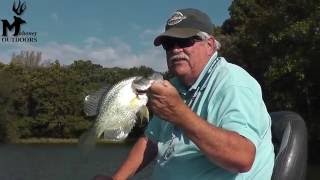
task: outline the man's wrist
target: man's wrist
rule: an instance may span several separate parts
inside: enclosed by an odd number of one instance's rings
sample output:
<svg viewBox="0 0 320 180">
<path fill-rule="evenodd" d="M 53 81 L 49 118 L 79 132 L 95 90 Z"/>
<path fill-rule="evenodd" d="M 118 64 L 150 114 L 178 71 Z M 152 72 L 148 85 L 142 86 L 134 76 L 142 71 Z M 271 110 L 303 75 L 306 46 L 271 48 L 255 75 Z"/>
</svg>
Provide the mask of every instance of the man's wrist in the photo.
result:
<svg viewBox="0 0 320 180">
<path fill-rule="evenodd" d="M 186 119 L 187 118 L 191 116 L 192 116 L 193 112 L 187 105 L 183 104 L 182 104 L 176 108 L 176 114 L 175 119 L 176 117 L 175 124 L 179 126 L 180 126 L 184 124 Z"/>
</svg>

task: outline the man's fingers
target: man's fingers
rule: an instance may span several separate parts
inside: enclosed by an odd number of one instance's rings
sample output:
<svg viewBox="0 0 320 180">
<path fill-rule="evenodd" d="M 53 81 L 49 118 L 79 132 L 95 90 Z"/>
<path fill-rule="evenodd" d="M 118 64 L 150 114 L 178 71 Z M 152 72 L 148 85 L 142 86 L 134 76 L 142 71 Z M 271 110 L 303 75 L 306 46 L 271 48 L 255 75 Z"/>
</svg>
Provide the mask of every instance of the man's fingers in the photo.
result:
<svg viewBox="0 0 320 180">
<path fill-rule="evenodd" d="M 156 93 L 160 91 L 164 86 L 163 87 L 163 82 L 161 81 L 155 81 L 155 83 L 154 81 L 149 89 L 150 93 Z"/>
<path fill-rule="evenodd" d="M 170 82 L 166 80 L 160 80 L 162 81 L 157 81 L 153 82 L 150 88 L 151 91 L 154 92 L 160 92 L 164 90 L 168 87 L 171 86 Z"/>
</svg>

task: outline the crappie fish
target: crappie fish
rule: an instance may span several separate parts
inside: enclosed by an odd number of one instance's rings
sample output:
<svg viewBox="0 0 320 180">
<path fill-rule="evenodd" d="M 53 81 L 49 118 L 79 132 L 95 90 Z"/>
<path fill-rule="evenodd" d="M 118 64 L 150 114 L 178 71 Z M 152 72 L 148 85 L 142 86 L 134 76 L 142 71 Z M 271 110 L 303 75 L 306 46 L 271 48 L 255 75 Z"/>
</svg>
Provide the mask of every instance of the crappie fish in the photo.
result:
<svg viewBox="0 0 320 180">
<path fill-rule="evenodd" d="M 94 146 L 98 138 L 104 133 L 104 138 L 113 141 L 120 141 L 126 138 L 139 118 L 142 121 L 149 118 L 149 113 L 146 106 L 148 99 L 146 92 L 153 82 L 164 79 L 160 73 L 154 73 L 147 77 L 136 76 L 128 78 L 119 82 L 110 88 L 107 87 L 103 88 L 97 92 L 85 97 L 84 112 L 89 116 L 97 116 L 95 122 L 91 128 L 81 136 L 79 142 L 82 147 L 89 148 Z"/>
</svg>

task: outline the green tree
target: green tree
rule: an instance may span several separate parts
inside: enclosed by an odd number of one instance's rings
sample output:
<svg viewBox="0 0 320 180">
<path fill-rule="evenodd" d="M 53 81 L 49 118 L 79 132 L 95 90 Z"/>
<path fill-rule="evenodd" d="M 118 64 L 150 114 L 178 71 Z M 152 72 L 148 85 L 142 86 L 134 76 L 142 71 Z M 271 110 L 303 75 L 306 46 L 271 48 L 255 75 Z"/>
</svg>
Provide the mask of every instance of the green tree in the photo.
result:
<svg viewBox="0 0 320 180">
<path fill-rule="evenodd" d="M 17 127 L 15 125 L 13 121 L 13 117 L 10 113 L 12 103 L 13 99 L 12 100 L 13 94 L 13 90 L 17 87 L 17 83 L 13 77 L 6 71 L 5 70 L 5 66 L 0 67 L 0 142 L 10 142 L 14 141 L 19 138 L 19 135 L 17 131 Z"/>
<path fill-rule="evenodd" d="M 6 73 L 6 76 L 1 75 L 0 100 L 4 100 L 9 103 L 2 103 L 1 107 L 5 106 L 0 113 L 7 115 L 2 117 L 13 116 L 0 121 L 0 129 L 5 130 L 0 132 L 6 132 L 10 129 L 10 136 L 18 138 L 41 137 L 78 138 L 82 132 L 88 128 L 94 119 L 86 117 L 83 112 L 83 103 L 85 96 L 101 88 L 106 85 L 112 85 L 120 80 L 130 76 L 145 75 L 150 74 L 154 70 L 144 66 L 127 69 L 117 68 L 105 68 L 100 65 L 94 64 L 90 61 L 78 60 L 68 66 L 62 65 L 57 61 L 41 66 L 36 63 L 30 63 L 34 65 L 27 65 L 23 62 L 32 62 L 35 54 L 30 52 L 24 52 L 13 58 L 13 62 L 8 65 L 0 64 L 0 70 Z M 0 135 L 2 137 L 9 137 L 7 133 Z M 14 87 L 12 82 L 16 82 L 18 85 Z M 11 86 L 5 85 L 10 84 Z"/>
<path fill-rule="evenodd" d="M 234 59 L 258 79 L 262 86 L 267 104 L 270 111 L 281 110 L 292 110 L 301 114 L 307 122 L 310 137 L 310 141 L 319 141 L 320 135 L 318 131 L 320 125 L 317 120 L 319 116 L 320 100 L 319 78 L 320 74 L 318 70 L 320 67 L 318 58 L 320 54 L 320 47 L 319 43 L 320 37 L 320 2 L 316 0 L 302 1 L 304 0 L 281 0 L 273 1 L 251 0 L 234 0 L 229 8 L 230 14 L 230 19 L 225 22 L 222 27 L 222 34 L 226 36 L 232 36 L 231 41 L 235 51 L 240 54 L 228 53 L 230 59 Z"/>
</svg>

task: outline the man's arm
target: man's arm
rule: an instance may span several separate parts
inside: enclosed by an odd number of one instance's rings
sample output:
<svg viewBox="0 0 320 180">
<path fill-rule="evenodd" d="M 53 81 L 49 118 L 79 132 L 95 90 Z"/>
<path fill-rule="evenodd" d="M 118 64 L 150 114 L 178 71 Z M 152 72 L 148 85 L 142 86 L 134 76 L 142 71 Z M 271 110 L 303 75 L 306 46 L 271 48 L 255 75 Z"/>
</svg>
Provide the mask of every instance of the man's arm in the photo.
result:
<svg viewBox="0 0 320 180">
<path fill-rule="evenodd" d="M 189 109 L 185 109 L 181 111 L 181 116 L 180 116 L 183 121 L 177 121 L 176 125 L 182 129 L 186 134 L 200 149 L 208 158 L 217 164 L 226 169 L 233 172 L 245 172 L 249 171 L 254 161 L 255 155 L 255 147 L 253 143 L 244 137 L 235 132 L 230 131 L 220 128 L 214 126 L 210 124 L 206 121 L 202 119 L 197 115 Z"/>
<path fill-rule="evenodd" d="M 149 106 L 156 115 L 178 126 L 198 147 L 212 162 L 232 172 L 245 172 L 249 170 L 254 162 L 255 154 L 255 147 L 253 143 L 244 137 L 235 132 L 216 127 L 214 125 L 210 124 L 204 120 L 195 113 L 183 102 L 175 88 L 167 81 L 163 81 L 163 83 L 154 83 L 150 90 L 150 95 Z"/>
<path fill-rule="evenodd" d="M 124 180 L 135 175 L 136 173 L 142 169 L 152 161 L 156 156 L 158 151 L 157 149 L 157 145 L 155 144 L 150 140 L 146 137 L 145 136 L 140 138 L 139 138 L 129 153 L 127 158 L 114 174 L 112 177 L 113 180 Z M 110 177 L 102 176 L 103 175 L 99 175 L 95 177 L 95 180 L 103 180 L 111 179 Z"/>
<path fill-rule="evenodd" d="M 134 145 L 127 158 L 124 162 L 118 169 L 114 175 L 111 177 L 116 180 L 128 179 L 128 177 L 131 177 L 148 164 L 156 157 L 157 153 L 157 146 L 150 140 L 148 140 L 148 138 L 144 136 L 144 137 L 139 138 L 135 145 Z"/>
</svg>

